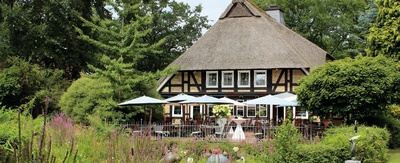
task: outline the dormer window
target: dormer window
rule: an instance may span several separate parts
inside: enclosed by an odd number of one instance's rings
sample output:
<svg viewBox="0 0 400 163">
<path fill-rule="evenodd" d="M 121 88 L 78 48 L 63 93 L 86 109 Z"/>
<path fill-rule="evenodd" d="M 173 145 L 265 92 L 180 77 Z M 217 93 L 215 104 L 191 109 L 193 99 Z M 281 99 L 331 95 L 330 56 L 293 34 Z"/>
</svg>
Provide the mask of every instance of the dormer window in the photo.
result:
<svg viewBox="0 0 400 163">
<path fill-rule="evenodd" d="M 238 87 L 250 87 L 250 71 L 238 71 Z"/>
<path fill-rule="evenodd" d="M 264 70 L 258 70 L 254 71 L 254 87 L 266 87 L 266 71 Z"/>
<path fill-rule="evenodd" d="M 216 71 L 210 71 L 206 73 L 206 84 L 207 88 L 217 88 L 218 86 L 218 72 Z"/>
<path fill-rule="evenodd" d="M 223 72 L 222 73 L 222 87 L 233 87 L 234 85 L 233 78 L 234 80 L 234 75 L 233 71 L 225 71 Z"/>
</svg>

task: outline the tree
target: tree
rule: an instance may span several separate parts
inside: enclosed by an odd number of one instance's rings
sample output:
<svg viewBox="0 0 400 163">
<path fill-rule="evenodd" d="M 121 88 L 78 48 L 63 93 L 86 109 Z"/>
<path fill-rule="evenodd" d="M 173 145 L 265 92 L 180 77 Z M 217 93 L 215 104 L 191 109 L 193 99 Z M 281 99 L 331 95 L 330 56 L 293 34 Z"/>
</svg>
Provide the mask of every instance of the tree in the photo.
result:
<svg viewBox="0 0 400 163">
<path fill-rule="evenodd" d="M 93 63 L 93 54 L 86 49 L 92 49 L 89 44 L 81 40 L 77 39 L 78 35 L 75 30 L 74 26 L 78 27 L 82 27 L 82 22 L 78 17 L 78 15 L 89 19 L 92 14 L 90 9 L 94 6 L 97 11 L 101 12 L 101 17 L 108 17 L 109 13 L 104 8 L 104 0 L 62 0 L 58 1 L 52 0 L 35 0 L 31 1 L 15 1 L 1 2 L 0 29 L 5 32 L 0 32 L 0 47 L 2 48 L 1 57 L 17 56 L 23 59 L 28 60 L 33 64 L 38 64 L 47 68 L 56 68 L 64 71 L 64 77 L 68 79 L 75 79 L 79 76 L 79 72 L 86 69 L 87 63 Z M 87 28 L 82 30 L 89 34 L 91 30 Z"/>
<path fill-rule="evenodd" d="M 161 52 L 159 53 L 148 53 L 136 67 L 138 70 L 145 71 L 154 71 L 163 69 L 167 66 L 189 48 L 202 34 L 202 30 L 205 28 L 209 28 L 207 17 L 200 15 L 202 8 L 200 5 L 196 7 L 192 10 L 188 4 L 180 3 L 174 1 L 164 0 L 157 0 L 146 3 L 142 3 L 140 8 L 138 10 L 124 14 L 129 16 L 124 18 L 124 22 L 127 23 L 136 17 L 131 15 L 137 15 L 142 17 L 151 14 L 152 18 L 151 23 L 142 26 L 140 30 L 152 29 L 147 36 L 142 37 L 143 41 L 150 44 L 156 44 L 162 40 L 164 40 L 162 44 L 158 47 Z"/>
<path fill-rule="evenodd" d="M 351 119 L 377 115 L 386 112 L 386 107 L 391 104 L 398 103 L 400 95 L 400 73 L 397 69 L 396 63 L 391 59 L 381 56 L 376 57 L 357 57 L 353 59 L 348 58 L 328 63 L 311 71 L 310 75 L 304 78 L 299 82 L 299 86 L 295 91 L 298 96 L 297 99 L 301 104 L 315 115 L 327 117 L 334 115 L 351 116 Z"/>
<path fill-rule="evenodd" d="M 259 6 L 264 8 L 270 4 L 278 4 L 284 11 L 285 22 L 287 26 L 312 42 L 324 49 L 330 54 L 334 56 L 337 59 L 349 56 L 353 57 L 359 54 L 363 48 L 358 47 L 360 42 L 359 38 L 362 38 L 362 28 L 358 27 L 361 25 L 358 18 L 361 12 L 365 11 L 367 7 L 367 0 L 287 0 L 253 0 L 253 2 Z"/>
<path fill-rule="evenodd" d="M 160 78 L 171 74 L 177 70 L 172 68 L 168 68 L 162 71 L 148 72 L 138 70 L 137 65 L 142 62 L 144 57 L 150 53 L 160 53 L 159 46 L 164 44 L 165 38 L 154 44 L 145 42 L 143 38 L 149 35 L 152 29 L 145 29 L 141 27 L 151 24 L 153 16 L 147 15 L 143 17 L 132 13 L 137 13 L 140 5 L 125 3 L 115 3 L 115 8 L 118 15 L 118 19 L 103 19 L 98 15 L 94 15 L 90 21 L 82 18 L 85 23 L 85 26 L 93 29 L 93 33 L 98 37 L 94 38 L 84 34 L 81 29 L 77 28 L 77 30 L 81 35 L 79 38 L 91 44 L 96 47 L 97 56 L 102 58 L 97 65 L 89 65 L 88 75 L 74 82 L 68 90 L 63 96 L 60 102 L 61 109 L 70 115 L 76 117 L 75 121 L 88 123 L 87 115 L 90 114 L 98 115 L 101 119 L 114 120 L 118 122 L 127 122 L 133 117 L 145 111 L 142 109 L 134 109 L 127 107 L 117 107 L 118 103 L 143 95 L 146 95 L 155 97 L 160 96 L 156 90 L 156 80 Z M 88 87 L 96 91 L 84 91 Z M 161 115 L 162 109 L 157 112 Z M 130 21 L 126 21 L 129 17 Z M 88 99 L 81 97 L 88 97 Z"/>
<path fill-rule="evenodd" d="M 28 110 L 36 117 L 46 106 L 46 98 L 50 98 L 49 109 L 49 113 L 57 109 L 56 103 L 57 104 L 61 94 L 67 83 L 67 82 L 62 79 L 63 72 L 59 70 L 46 69 L 35 64 L 30 64 L 29 62 L 17 57 L 11 57 L 6 60 L 0 68 L 0 103 L 9 108 L 18 108 Z M 24 105 L 27 107 L 19 108 Z"/>
<path fill-rule="evenodd" d="M 400 2 L 396 1 L 388 0 L 376 0 L 376 4 L 378 8 L 378 16 L 369 31 L 370 32 L 368 36 L 368 42 L 367 55 L 370 56 L 384 55 L 388 57 L 394 58 L 396 61 L 400 60 L 400 18 L 399 20 L 400 14 Z"/>
</svg>

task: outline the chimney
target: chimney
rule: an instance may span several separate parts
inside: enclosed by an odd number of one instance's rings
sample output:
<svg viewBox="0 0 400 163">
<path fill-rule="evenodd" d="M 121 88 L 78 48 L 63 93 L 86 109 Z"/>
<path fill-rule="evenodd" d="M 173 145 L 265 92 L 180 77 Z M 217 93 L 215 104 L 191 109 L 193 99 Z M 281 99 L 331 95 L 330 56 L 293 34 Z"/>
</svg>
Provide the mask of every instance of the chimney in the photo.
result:
<svg viewBox="0 0 400 163">
<path fill-rule="evenodd" d="M 267 14 L 268 14 L 277 21 L 283 24 L 285 24 L 284 19 L 283 10 L 276 4 L 271 4 L 265 9 Z"/>
</svg>

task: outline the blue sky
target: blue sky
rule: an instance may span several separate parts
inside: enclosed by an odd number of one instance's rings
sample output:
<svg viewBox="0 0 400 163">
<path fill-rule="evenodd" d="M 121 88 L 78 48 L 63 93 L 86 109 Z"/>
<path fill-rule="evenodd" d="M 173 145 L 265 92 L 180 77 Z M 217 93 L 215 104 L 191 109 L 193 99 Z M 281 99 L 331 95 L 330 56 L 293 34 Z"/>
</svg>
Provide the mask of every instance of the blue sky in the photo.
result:
<svg viewBox="0 0 400 163">
<path fill-rule="evenodd" d="M 233 0 L 174 0 L 178 2 L 183 2 L 188 4 L 193 7 L 198 5 L 201 4 L 203 8 L 201 15 L 206 16 L 208 16 L 208 19 L 211 20 L 210 25 L 212 25 L 217 21 L 219 17 L 224 11 L 227 7 L 232 1 Z"/>
</svg>

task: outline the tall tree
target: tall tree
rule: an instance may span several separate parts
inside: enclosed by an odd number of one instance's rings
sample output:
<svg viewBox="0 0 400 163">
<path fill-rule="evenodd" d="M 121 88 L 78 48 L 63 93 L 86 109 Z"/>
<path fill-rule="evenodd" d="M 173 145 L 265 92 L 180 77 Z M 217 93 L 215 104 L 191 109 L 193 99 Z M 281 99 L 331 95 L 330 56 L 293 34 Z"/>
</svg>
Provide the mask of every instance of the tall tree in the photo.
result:
<svg viewBox="0 0 400 163">
<path fill-rule="evenodd" d="M 200 5 L 192 9 L 186 4 L 168 0 L 156 0 L 143 3 L 137 15 L 143 16 L 148 14 L 152 14 L 152 23 L 141 27 L 144 29 L 152 29 L 149 34 L 142 39 L 146 42 L 152 44 L 156 43 L 165 38 L 165 42 L 159 47 L 162 52 L 160 53 L 150 53 L 143 58 L 143 62 L 138 64 L 137 69 L 144 71 L 153 71 L 165 68 L 168 65 L 191 46 L 202 34 L 202 30 L 209 27 L 207 17 L 200 15 L 202 8 Z"/>
<path fill-rule="evenodd" d="M 367 7 L 367 0 L 290 0 L 253 0 L 254 3 L 264 8 L 270 4 L 278 4 L 284 11 L 285 22 L 287 26 L 300 34 L 312 42 L 324 49 L 336 58 L 343 58 L 347 56 L 354 56 L 359 54 L 360 50 L 354 51 L 354 49 L 361 49 L 355 46 L 359 40 L 353 38 L 357 36 L 356 38 L 363 38 L 359 36 L 362 29 L 358 27 L 359 25 L 359 20 L 358 18 L 361 12 L 365 11 Z"/>
<path fill-rule="evenodd" d="M 93 1 L 81 0 L 63 0 L 59 1 L 53 0 L 34 0 L 32 1 L 19 1 L 1 2 L 1 19 L 0 23 L 1 29 L 5 31 L 1 33 L 1 41 L 0 45 L 4 48 L 2 52 L 2 57 L 17 56 L 48 68 L 54 68 L 63 69 L 65 78 L 72 79 L 79 77 L 79 73 L 82 69 L 86 69 L 87 63 L 92 63 L 92 53 L 86 49 L 91 49 L 90 45 L 78 39 L 74 26 L 82 27 L 82 22 L 78 17 L 79 15 L 88 18 L 92 15 L 91 9 L 94 5 L 104 18 L 110 15 L 104 8 L 104 0 Z M 84 32 L 89 33 L 90 29 L 84 29 Z"/>
<path fill-rule="evenodd" d="M 62 110 L 78 118 L 77 120 L 83 122 L 88 120 L 84 118 L 86 114 L 96 114 L 105 119 L 112 119 L 120 122 L 129 120 L 132 116 L 136 116 L 144 111 L 138 110 L 134 111 L 129 108 L 120 108 L 115 105 L 129 99 L 143 95 L 155 96 L 159 96 L 156 90 L 156 80 L 176 71 L 170 67 L 162 71 L 149 72 L 142 71 L 136 68 L 139 63 L 143 62 L 143 58 L 150 53 L 157 54 L 161 52 L 159 46 L 165 42 L 165 38 L 153 44 L 146 42 L 142 37 L 148 37 L 152 29 L 146 29 L 142 26 L 147 26 L 152 23 L 152 15 L 141 16 L 133 13 L 138 13 L 140 5 L 128 3 L 115 3 L 114 6 L 118 15 L 118 19 L 103 19 L 98 15 L 94 15 L 90 21 L 82 18 L 85 23 L 85 26 L 93 29 L 93 33 L 98 37 L 94 38 L 84 34 L 81 29 L 77 28 L 77 32 L 81 33 L 80 39 L 84 40 L 97 48 L 97 56 L 101 57 L 101 62 L 95 65 L 89 65 L 90 69 L 89 74 L 73 83 L 66 93 L 63 96 L 60 105 Z M 98 91 L 84 91 L 83 87 L 90 87 L 105 93 L 98 93 Z M 81 98 L 82 93 L 86 97 L 90 97 L 90 99 Z M 163 110 L 159 110 L 160 115 Z M 87 85 L 89 82 L 91 86 Z M 130 19 L 130 21 L 125 20 Z"/>
<path fill-rule="evenodd" d="M 370 32 L 368 36 L 368 42 L 367 55 L 370 56 L 384 55 L 388 57 L 394 58 L 396 61 L 400 60 L 400 18 L 399 20 L 400 14 L 400 2 L 391 0 L 376 0 L 376 4 L 378 8 L 378 16 L 369 31 Z"/>
<path fill-rule="evenodd" d="M 298 96 L 297 98 L 300 103 L 315 115 L 327 117 L 333 115 L 352 116 L 352 118 L 360 118 L 366 116 L 374 116 L 383 113 L 387 111 L 386 107 L 391 104 L 399 103 L 400 97 L 400 73 L 397 69 L 397 65 L 392 59 L 381 56 L 376 57 L 357 57 L 353 59 L 348 58 L 328 63 L 311 71 L 310 75 L 300 80 L 300 85 L 295 91 Z"/>
</svg>

